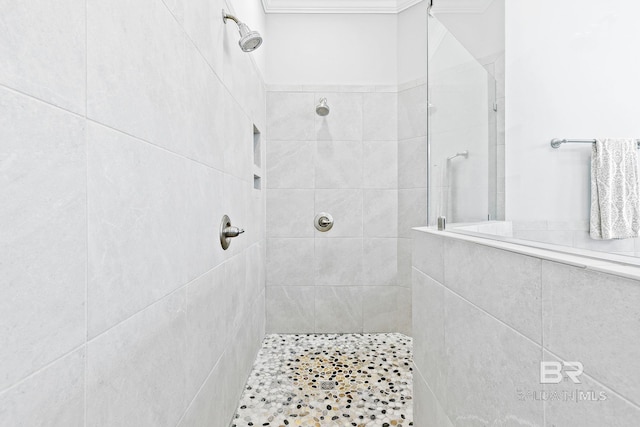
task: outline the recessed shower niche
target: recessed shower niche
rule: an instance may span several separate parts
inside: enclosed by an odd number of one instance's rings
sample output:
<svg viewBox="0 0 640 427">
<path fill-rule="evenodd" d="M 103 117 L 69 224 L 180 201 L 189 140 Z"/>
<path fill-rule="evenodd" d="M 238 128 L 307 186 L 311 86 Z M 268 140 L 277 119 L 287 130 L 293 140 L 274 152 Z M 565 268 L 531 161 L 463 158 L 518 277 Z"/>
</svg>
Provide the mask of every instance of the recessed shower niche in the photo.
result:
<svg viewBox="0 0 640 427">
<path fill-rule="evenodd" d="M 261 155 L 261 134 L 257 127 L 253 124 L 253 160 L 254 172 L 253 177 L 254 189 L 259 190 L 261 189 L 261 182 L 262 170 L 261 166 L 262 162 Z"/>
</svg>

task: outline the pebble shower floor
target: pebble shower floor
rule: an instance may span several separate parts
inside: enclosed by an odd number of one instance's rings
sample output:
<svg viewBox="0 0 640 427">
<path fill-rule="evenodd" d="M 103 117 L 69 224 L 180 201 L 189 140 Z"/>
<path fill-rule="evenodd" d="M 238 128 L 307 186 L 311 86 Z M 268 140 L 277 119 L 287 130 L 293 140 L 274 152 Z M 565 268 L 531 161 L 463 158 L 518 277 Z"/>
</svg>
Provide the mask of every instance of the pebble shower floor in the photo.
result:
<svg viewBox="0 0 640 427">
<path fill-rule="evenodd" d="M 412 426 L 412 340 L 401 334 L 338 334 L 290 335 L 272 334 L 266 336 L 249 378 L 231 427 L 259 426 L 280 427 L 294 426 L 371 427 L 403 427 Z"/>
</svg>

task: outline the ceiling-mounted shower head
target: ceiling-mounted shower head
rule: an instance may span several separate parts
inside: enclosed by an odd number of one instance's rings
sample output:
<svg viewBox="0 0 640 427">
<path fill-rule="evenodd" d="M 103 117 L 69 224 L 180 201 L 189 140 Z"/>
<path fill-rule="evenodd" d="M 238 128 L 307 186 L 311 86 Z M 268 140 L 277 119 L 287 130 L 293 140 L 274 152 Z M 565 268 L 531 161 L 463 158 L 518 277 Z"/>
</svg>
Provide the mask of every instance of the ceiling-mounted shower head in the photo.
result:
<svg viewBox="0 0 640 427">
<path fill-rule="evenodd" d="M 327 103 L 327 99 L 325 98 L 321 98 L 318 105 L 316 107 L 316 113 L 320 116 L 325 116 L 329 115 L 330 109 Z"/>
<path fill-rule="evenodd" d="M 262 44 L 263 40 L 261 36 L 257 31 L 253 31 L 245 24 L 241 22 L 234 16 L 226 13 L 224 9 L 222 10 L 223 22 L 226 24 L 227 19 L 230 19 L 236 23 L 239 29 L 240 39 L 238 43 L 241 48 L 244 52 L 251 52 L 256 49 Z"/>
</svg>

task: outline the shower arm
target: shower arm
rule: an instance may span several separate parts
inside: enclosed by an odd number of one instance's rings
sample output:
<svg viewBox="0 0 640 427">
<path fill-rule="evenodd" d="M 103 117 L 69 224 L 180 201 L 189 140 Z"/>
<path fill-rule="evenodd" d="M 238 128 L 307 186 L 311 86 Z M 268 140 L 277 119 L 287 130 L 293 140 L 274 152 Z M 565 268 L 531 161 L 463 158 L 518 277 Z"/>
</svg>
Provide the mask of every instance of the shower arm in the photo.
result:
<svg viewBox="0 0 640 427">
<path fill-rule="evenodd" d="M 447 158 L 447 161 L 451 160 L 458 157 L 463 157 L 468 158 L 468 154 L 469 154 L 467 150 L 464 150 L 466 151 L 456 153 L 456 154 Z"/>
<path fill-rule="evenodd" d="M 240 24 L 240 22 L 234 15 L 228 14 L 223 10 L 222 9 L 223 22 L 226 23 L 226 20 L 229 19 L 233 21 L 239 26 Z"/>
</svg>

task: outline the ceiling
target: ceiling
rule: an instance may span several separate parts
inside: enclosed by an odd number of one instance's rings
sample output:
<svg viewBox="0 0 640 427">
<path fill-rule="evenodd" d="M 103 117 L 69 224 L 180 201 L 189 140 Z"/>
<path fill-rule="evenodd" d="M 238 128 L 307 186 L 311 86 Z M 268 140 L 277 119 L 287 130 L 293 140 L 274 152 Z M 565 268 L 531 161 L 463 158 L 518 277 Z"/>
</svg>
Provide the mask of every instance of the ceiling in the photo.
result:
<svg viewBox="0 0 640 427">
<path fill-rule="evenodd" d="M 398 13 L 425 0 L 262 0 L 263 6 L 266 13 L 382 13 L 391 14 Z M 434 10 L 441 13 L 482 13 L 491 5 L 492 0 L 433 0 Z"/>
</svg>

